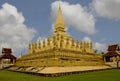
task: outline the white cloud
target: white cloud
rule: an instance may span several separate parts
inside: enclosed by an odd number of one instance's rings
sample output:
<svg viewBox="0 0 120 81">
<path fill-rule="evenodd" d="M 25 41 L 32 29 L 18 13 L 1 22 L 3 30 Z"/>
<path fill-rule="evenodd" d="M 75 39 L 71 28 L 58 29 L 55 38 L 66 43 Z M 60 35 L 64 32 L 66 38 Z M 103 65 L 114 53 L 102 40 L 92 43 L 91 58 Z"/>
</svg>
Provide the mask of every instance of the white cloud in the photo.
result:
<svg viewBox="0 0 120 81">
<path fill-rule="evenodd" d="M 10 4 L 6 3 L 2 5 L 2 8 L 0 8 L 0 50 L 3 47 L 9 47 L 13 48 L 15 54 L 18 56 L 18 53 L 21 53 L 19 52 L 27 47 L 28 40 L 29 41 L 31 41 L 35 34 L 37 33 L 35 29 L 28 27 L 24 24 L 25 19 L 22 14 L 21 12 L 18 12 L 16 7 Z"/>
<path fill-rule="evenodd" d="M 96 49 L 98 53 L 103 52 L 105 52 L 107 49 L 107 45 L 104 43 L 97 42 L 93 42 L 90 37 L 85 37 L 84 36 L 83 41 L 90 41 L 88 42 L 92 41 L 93 43 L 93 47 L 95 51 Z"/>
<path fill-rule="evenodd" d="M 95 49 L 99 52 L 105 52 L 107 49 L 107 45 L 103 43 L 96 42 L 95 44 L 94 42 L 94 49 Z"/>
<path fill-rule="evenodd" d="M 94 34 L 96 32 L 95 25 L 95 21 L 94 16 L 90 13 L 89 13 L 85 7 L 83 7 L 79 4 L 71 4 L 65 1 L 63 2 L 61 1 L 60 3 L 62 8 L 63 14 L 65 20 L 65 24 L 66 22 L 67 26 L 72 27 L 74 27 L 76 30 L 81 31 L 88 34 Z M 59 4 L 59 1 L 56 1 L 52 3 L 51 6 L 52 12 L 51 13 L 54 20 L 55 20 L 56 17 Z"/>
<path fill-rule="evenodd" d="M 105 52 L 107 49 L 107 45 L 105 43 L 93 42 L 90 37 L 85 37 L 84 36 L 83 41 L 90 41 L 88 42 L 92 41 L 93 43 L 93 48 L 95 51 L 96 49 L 98 53 Z"/>
<path fill-rule="evenodd" d="M 112 19 L 116 19 L 116 20 L 120 19 L 120 0 L 93 0 L 92 5 L 91 3 L 93 10 L 95 10 L 96 13 L 100 16 Z"/>
<path fill-rule="evenodd" d="M 37 40 L 38 43 L 40 40 L 41 44 L 42 46 L 43 44 L 44 39 L 47 44 L 47 39 L 49 38 L 46 37 L 38 37 Z"/>
<path fill-rule="evenodd" d="M 90 42 L 91 40 L 92 39 L 88 37 L 84 37 L 83 40 L 86 41 Z"/>
</svg>

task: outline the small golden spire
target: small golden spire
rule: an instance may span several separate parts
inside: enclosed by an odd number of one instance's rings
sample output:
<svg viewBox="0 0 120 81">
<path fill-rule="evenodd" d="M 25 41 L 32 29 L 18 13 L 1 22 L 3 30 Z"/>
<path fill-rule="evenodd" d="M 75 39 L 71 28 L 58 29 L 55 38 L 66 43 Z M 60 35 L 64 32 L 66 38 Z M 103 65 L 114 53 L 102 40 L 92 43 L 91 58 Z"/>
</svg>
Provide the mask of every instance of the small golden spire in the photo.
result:
<svg viewBox="0 0 120 81">
<path fill-rule="evenodd" d="M 76 47 L 79 47 L 78 43 L 79 44 L 78 39 L 77 38 L 76 43 Z"/>
<path fill-rule="evenodd" d="M 34 43 L 35 47 L 36 50 L 37 48 L 37 43 Z"/>
<path fill-rule="evenodd" d="M 35 49 L 34 44 L 33 42 L 32 45 L 32 49 Z"/>
<path fill-rule="evenodd" d="M 90 41 L 90 49 L 94 48 L 92 46 L 92 41 Z"/>
<path fill-rule="evenodd" d="M 80 48 L 84 47 L 83 46 L 82 40 L 80 40 Z"/>
<path fill-rule="evenodd" d="M 43 43 L 43 47 L 45 47 L 46 46 L 46 42 L 44 38 Z"/>
<path fill-rule="evenodd" d="M 31 49 L 31 45 L 29 41 L 28 49 Z"/>
<path fill-rule="evenodd" d="M 71 43 L 73 48 L 74 46 L 74 38 L 72 38 L 72 42 Z"/>
<path fill-rule="evenodd" d="M 47 40 L 47 44 L 49 47 L 50 43 L 50 38 L 48 38 Z"/>
<path fill-rule="evenodd" d="M 38 47 L 41 48 L 41 41 L 39 39 L 38 43 Z"/>
</svg>

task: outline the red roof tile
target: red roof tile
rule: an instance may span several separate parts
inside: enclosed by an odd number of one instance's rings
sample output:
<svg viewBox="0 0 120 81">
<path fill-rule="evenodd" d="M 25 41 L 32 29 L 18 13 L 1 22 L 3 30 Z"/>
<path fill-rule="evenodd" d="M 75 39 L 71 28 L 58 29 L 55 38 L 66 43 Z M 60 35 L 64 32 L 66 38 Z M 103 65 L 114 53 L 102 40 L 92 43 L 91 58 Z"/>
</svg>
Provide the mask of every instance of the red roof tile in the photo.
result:
<svg viewBox="0 0 120 81">
<path fill-rule="evenodd" d="M 109 45 L 108 48 L 108 52 L 103 55 L 105 56 L 116 56 L 120 54 L 118 54 L 119 50 L 119 45 L 117 44 L 113 44 L 115 45 Z"/>
<path fill-rule="evenodd" d="M 120 55 L 116 52 L 114 51 L 110 51 L 108 52 L 103 56 L 115 56 Z"/>
<path fill-rule="evenodd" d="M 108 48 L 108 51 L 116 51 L 117 50 L 118 52 L 118 47 L 120 47 L 116 44 L 112 45 L 111 44 Z"/>
<path fill-rule="evenodd" d="M 11 54 L 2 54 L 0 57 L 0 59 L 16 59 L 16 57 Z"/>
<path fill-rule="evenodd" d="M 15 59 L 17 58 L 13 55 L 12 54 L 12 49 L 10 48 L 3 48 L 2 51 L 2 56 L 1 54 L 0 59 Z"/>
<path fill-rule="evenodd" d="M 2 51 L 2 53 L 12 53 L 12 52 L 11 48 L 3 48 Z"/>
</svg>

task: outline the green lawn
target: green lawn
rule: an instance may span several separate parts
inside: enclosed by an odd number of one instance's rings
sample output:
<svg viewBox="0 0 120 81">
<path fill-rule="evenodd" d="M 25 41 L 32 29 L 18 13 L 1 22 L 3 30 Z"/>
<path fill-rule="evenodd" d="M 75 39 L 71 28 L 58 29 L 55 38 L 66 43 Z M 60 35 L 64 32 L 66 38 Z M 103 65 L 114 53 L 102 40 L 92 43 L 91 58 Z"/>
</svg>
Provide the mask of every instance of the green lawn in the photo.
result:
<svg viewBox="0 0 120 81">
<path fill-rule="evenodd" d="M 0 81 L 120 81 L 120 69 L 115 69 L 111 70 L 107 70 L 92 72 L 86 73 L 76 74 L 63 76 L 57 77 L 45 77 L 34 75 L 21 73 L 11 72 L 3 70 L 0 70 Z"/>
</svg>

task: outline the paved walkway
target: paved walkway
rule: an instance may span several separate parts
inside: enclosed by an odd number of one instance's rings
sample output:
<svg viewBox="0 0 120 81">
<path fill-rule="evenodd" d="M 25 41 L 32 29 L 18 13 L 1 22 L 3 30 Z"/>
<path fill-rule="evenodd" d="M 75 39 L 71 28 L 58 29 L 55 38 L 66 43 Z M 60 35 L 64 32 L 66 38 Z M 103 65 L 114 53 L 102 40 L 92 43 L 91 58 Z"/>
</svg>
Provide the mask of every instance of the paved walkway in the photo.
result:
<svg viewBox="0 0 120 81">
<path fill-rule="evenodd" d="M 12 66 L 15 64 L 0 64 L 0 69 L 4 69 L 2 68 Z"/>
<path fill-rule="evenodd" d="M 110 66 L 114 68 L 117 68 L 117 62 L 106 62 L 105 64 Z M 120 69 L 120 61 L 118 66 L 119 66 Z"/>
<path fill-rule="evenodd" d="M 8 69 L 11 70 L 26 72 L 33 72 L 37 73 L 50 74 L 58 73 L 71 72 L 75 72 L 73 71 L 77 72 L 75 71 L 81 71 L 94 70 L 104 69 L 108 69 L 112 67 L 108 66 L 104 66 L 106 65 L 102 66 L 80 66 L 66 67 L 12 67 Z"/>
<path fill-rule="evenodd" d="M 44 74 L 53 73 L 60 73 L 67 72 L 80 71 L 92 70 L 96 70 L 101 69 L 112 68 L 108 66 L 74 66 L 72 67 L 47 67 L 44 69 L 38 72 L 39 73 L 46 73 Z"/>
</svg>

